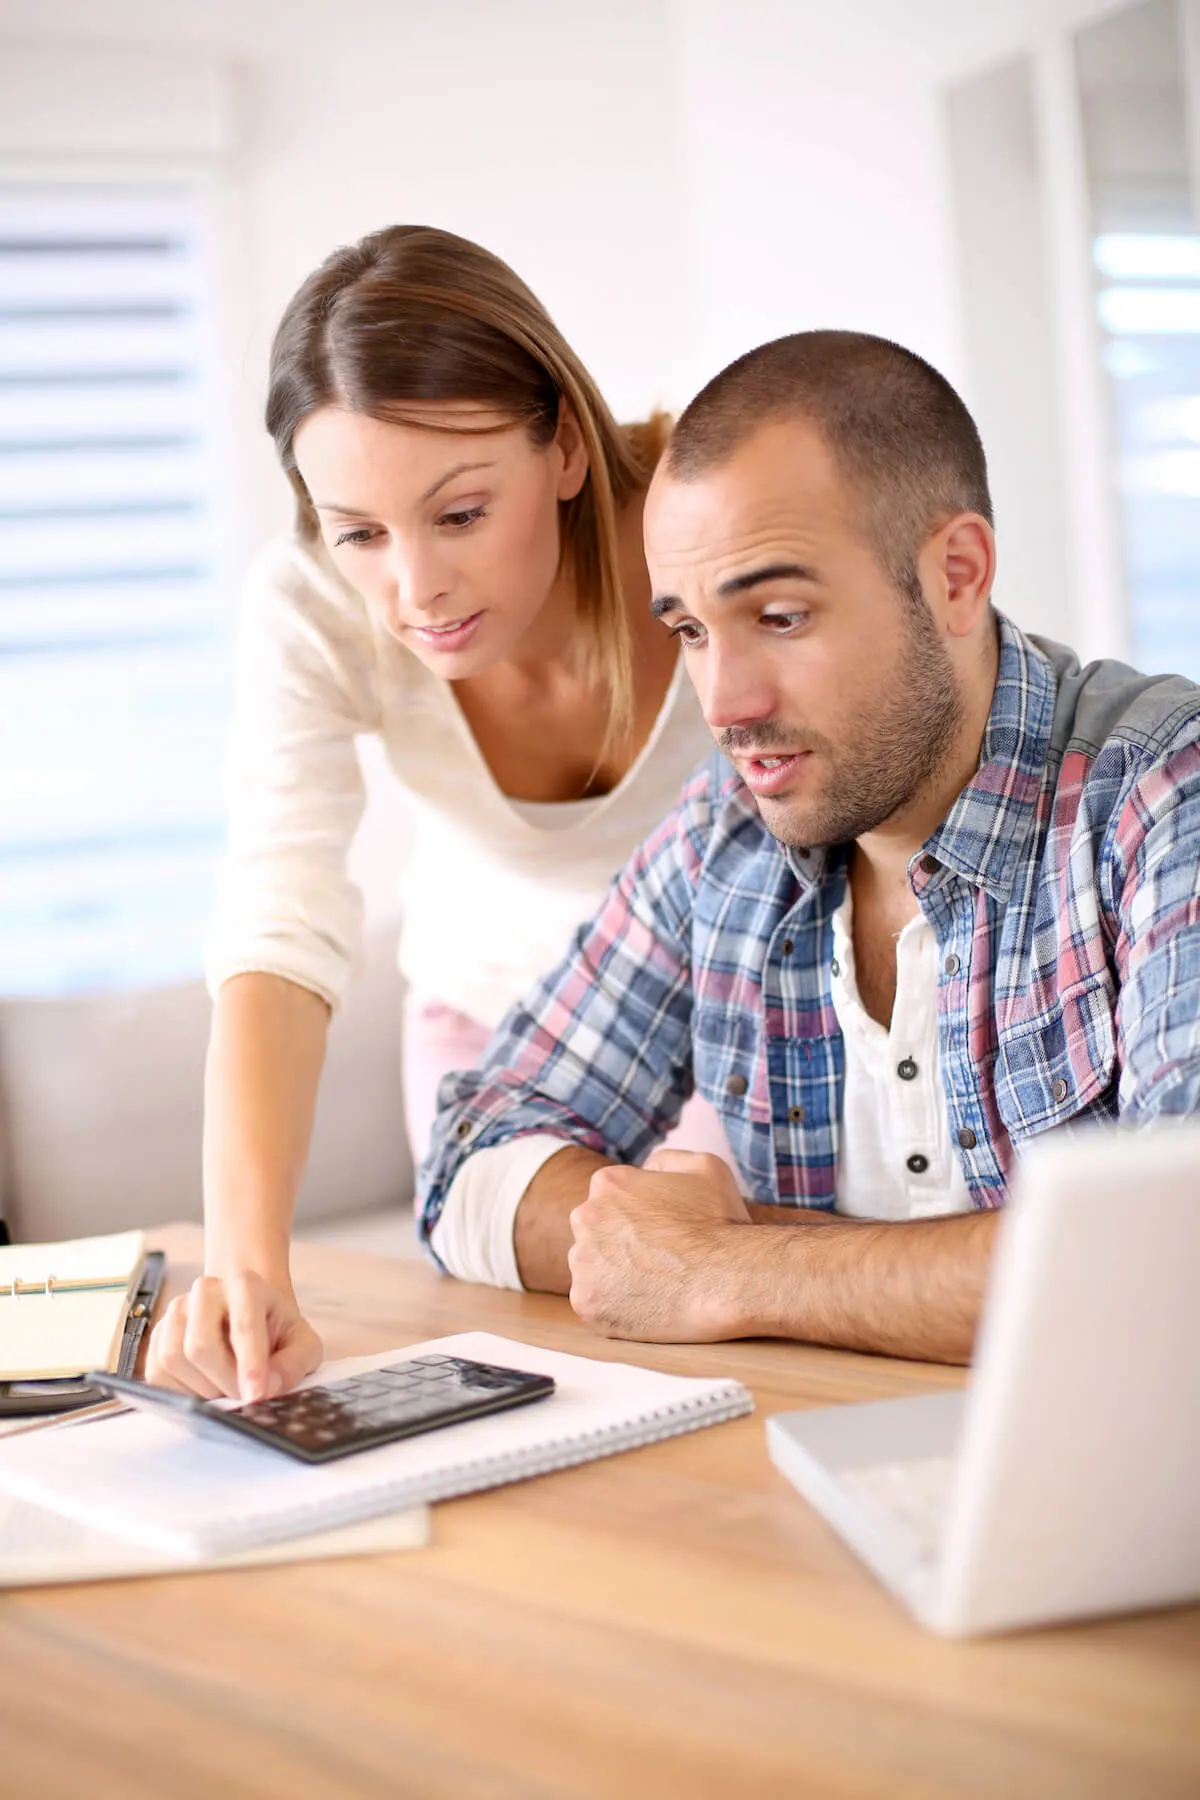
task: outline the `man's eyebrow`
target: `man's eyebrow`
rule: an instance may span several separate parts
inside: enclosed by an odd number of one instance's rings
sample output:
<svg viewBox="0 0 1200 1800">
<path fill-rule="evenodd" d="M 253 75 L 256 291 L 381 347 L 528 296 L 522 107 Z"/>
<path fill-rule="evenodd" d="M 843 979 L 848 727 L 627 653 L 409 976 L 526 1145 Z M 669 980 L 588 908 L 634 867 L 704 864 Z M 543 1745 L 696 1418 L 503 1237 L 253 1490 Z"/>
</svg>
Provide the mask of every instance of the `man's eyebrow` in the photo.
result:
<svg viewBox="0 0 1200 1800">
<path fill-rule="evenodd" d="M 424 491 L 419 498 L 422 504 L 434 497 L 442 488 L 462 474 L 495 466 L 494 461 L 476 461 L 457 464 L 443 474 Z M 336 502 L 313 501 L 315 510 L 333 512 L 351 518 L 365 519 L 372 516 Z"/>
<path fill-rule="evenodd" d="M 805 582 L 814 582 L 818 579 L 816 571 L 810 566 L 791 562 L 776 562 L 729 578 L 718 586 L 717 592 L 720 597 L 731 597 L 772 581 L 790 579 Z"/>
<path fill-rule="evenodd" d="M 777 562 L 729 578 L 717 586 L 718 597 L 734 597 L 763 584 L 785 579 L 813 582 L 818 580 L 817 572 L 811 566 L 789 562 Z M 651 602 L 650 611 L 655 618 L 660 618 L 673 611 L 682 609 L 682 602 L 676 595 L 655 596 Z"/>
</svg>

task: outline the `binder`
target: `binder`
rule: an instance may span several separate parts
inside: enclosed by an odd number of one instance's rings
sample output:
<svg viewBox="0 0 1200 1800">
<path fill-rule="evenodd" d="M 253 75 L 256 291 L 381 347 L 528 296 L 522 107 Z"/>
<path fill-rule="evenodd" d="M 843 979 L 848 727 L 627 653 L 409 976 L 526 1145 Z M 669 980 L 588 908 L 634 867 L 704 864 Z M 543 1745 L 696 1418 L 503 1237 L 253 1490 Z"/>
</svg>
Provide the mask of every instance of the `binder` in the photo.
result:
<svg viewBox="0 0 1200 1800">
<path fill-rule="evenodd" d="M 114 1354 L 103 1360 L 116 1372 L 133 1375 L 143 1337 L 150 1325 L 165 1275 L 165 1255 L 160 1251 L 145 1251 L 139 1234 L 116 1234 L 112 1238 L 37 1247 L 43 1267 L 23 1276 L 18 1270 L 29 1261 L 30 1250 L 9 1249 L 0 1265 L 0 1308 L 70 1306 L 72 1295 L 121 1294 L 124 1302 L 115 1323 L 121 1327 Z M 0 1380 L 0 1418 L 70 1411 L 104 1399 L 99 1391 L 81 1379 L 84 1369 L 51 1377 L 14 1375 Z M 112 1264 L 113 1273 L 106 1272 L 103 1248 L 107 1243 L 124 1256 L 126 1272 L 117 1274 L 120 1256 Z M 53 1262 L 76 1268 L 95 1260 L 95 1268 L 59 1276 L 54 1273 Z M 43 1315 L 38 1321 L 41 1336 L 54 1315 Z M 22 1314 L 3 1314 L 16 1320 L 19 1330 Z"/>
</svg>

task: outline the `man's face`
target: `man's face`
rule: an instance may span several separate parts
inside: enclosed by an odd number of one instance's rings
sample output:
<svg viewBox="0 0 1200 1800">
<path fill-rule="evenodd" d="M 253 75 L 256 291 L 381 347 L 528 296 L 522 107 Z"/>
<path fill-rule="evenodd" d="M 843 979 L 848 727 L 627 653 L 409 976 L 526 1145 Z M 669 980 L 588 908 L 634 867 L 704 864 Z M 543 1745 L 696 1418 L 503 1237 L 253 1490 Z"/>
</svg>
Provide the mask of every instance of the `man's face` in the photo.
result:
<svg viewBox="0 0 1200 1800">
<path fill-rule="evenodd" d="M 714 738 L 752 790 L 766 825 L 780 841 L 793 846 L 849 842 L 903 812 L 943 763 L 964 713 L 958 678 L 939 626 L 923 599 L 898 593 L 868 542 L 854 503 L 819 433 L 802 422 L 764 425 L 724 464 L 688 482 L 661 468 L 650 489 L 645 516 L 646 548 L 656 611 L 683 644 L 688 667 Z"/>
</svg>

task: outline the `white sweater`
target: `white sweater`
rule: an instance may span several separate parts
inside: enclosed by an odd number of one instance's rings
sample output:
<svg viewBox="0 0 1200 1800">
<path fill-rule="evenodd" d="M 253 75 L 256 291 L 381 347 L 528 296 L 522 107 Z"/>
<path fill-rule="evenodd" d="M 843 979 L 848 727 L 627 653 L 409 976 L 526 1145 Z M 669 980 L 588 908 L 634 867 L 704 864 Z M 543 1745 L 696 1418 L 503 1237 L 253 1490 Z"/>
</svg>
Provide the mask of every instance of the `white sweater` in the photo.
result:
<svg viewBox="0 0 1200 1800">
<path fill-rule="evenodd" d="M 340 577 L 323 547 L 285 536 L 269 545 L 249 572 L 240 640 L 237 716 L 233 741 L 230 836 L 207 964 L 211 990 L 239 971 L 272 971 L 313 990 L 336 1006 L 360 948 L 363 900 L 347 874 L 347 856 L 366 798 L 354 738 L 379 733 L 392 769 L 416 805 L 416 845 L 404 879 L 400 966 L 413 988 L 491 1026 L 563 952 L 575 927 L 594 912 L 610 880 L 644 836 L 669 812 L 686 778 L 713 746 L 681 662 L 647 744 L 617 789 L 567 822 L 540 823 L 500 792 L 449 685 L 370 620 L 361 597 Z"/>
</svg>

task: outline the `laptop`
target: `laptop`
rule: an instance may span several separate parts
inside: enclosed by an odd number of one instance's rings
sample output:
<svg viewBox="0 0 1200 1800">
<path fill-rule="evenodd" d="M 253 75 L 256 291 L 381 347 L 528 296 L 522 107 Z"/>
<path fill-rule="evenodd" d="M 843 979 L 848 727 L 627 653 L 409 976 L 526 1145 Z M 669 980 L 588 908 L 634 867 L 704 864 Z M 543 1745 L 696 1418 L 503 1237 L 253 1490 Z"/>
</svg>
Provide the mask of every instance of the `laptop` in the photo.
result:
<svg viewBox="0 0 1200 1800">
<path fill-rule="evenodd" d="M 1181 1122 L 1138 1133 L 1104 1125 L 1048 1138 L 1028 1148 L 1000 1228 L 971 1375 L 964 1390 L 774 1415 L 766 1423 L 771 1459 L 893 1593 L 931 1630 L 957 1637 L 1200 1599 L 1200 1126 Z"/>
</svg>

